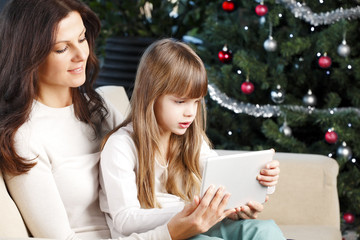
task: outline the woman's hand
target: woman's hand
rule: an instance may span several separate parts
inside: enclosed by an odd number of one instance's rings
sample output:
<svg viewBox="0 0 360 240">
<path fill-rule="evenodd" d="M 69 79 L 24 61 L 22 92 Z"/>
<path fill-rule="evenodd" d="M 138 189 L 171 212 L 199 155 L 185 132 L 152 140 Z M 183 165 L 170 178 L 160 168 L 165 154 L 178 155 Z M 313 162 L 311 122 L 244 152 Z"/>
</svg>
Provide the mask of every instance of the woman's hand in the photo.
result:
<svg viewBox="0 0 360 240">
<path fill-rule="evenodd" d="M 263 210 L 263 205 L 260 203 L 252 201 L 251 201 L 247 203 L 247 205 L 236 208 L 236 212 L 233 213 L 228 216 L 229 218 L 233 220 L 248 219 L 255 219 L 257 218 L 259 213 Z M 268 199 L 268 196 L 266 196 L 266 198 L 265 203 Z"/>
<path fill-rule="evenodd" d="M 280 161 L 274 160 L 267 164 L 266 165 L 265 169 L 261 169 L 260 173 L 261 174 L 257 176 L 257 181 L 258 179 L 259 183 L 265 186 L 272 187 L 270 186 L 275 186 L 278 182 L 280 170 L 279 165 L 280 165 L 279 162 Z"/>
<path fill-rule="evenodd" d="M 214 225 L 222 220 L 226 217 L 235 212 L 235 209 L 231 209 L 225 210 L 230 194 L 226 193 L 222 187 L 216 190 L 214 186 L 210 186 L 201 200 L 196 195 L 193 201 L 185 206 L 183 210 L 173 217 L 167 225 L 169 232 L 171 236 L 172 240 L 183 239 L 189 238 L 196 235 L 207 231 Z"/>
</svg>

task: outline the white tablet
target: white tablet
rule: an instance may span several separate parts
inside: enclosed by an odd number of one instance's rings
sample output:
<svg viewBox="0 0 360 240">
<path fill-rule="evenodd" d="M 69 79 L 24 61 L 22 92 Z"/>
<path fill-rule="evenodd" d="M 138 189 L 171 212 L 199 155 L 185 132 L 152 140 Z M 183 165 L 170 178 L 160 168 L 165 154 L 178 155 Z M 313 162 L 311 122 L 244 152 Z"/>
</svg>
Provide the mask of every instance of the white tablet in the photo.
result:
<svg viewBox="0 0 360 240">
<path fill-rule="evenodd" d="M 264 168 L 266 164 L 272 161 L 275 152 L 272 148 L 268 150 L 254 151 L 249 152 L 211 157 L 205 160 L 202 178 L 202 183 L 200 195 L 202 197 L 211 184 L 217 188 L 221 186 L 225 187 L 225 191 L 230 193 L 231 195 L 227 205 L 227 209 L 243 206 L 250 201 L 255 201 L 261 203 L 265 202 L 267 191 L 267 187 L 260 184 L 256 177 L 260 174 L 260 170 Z"/>
</svg>

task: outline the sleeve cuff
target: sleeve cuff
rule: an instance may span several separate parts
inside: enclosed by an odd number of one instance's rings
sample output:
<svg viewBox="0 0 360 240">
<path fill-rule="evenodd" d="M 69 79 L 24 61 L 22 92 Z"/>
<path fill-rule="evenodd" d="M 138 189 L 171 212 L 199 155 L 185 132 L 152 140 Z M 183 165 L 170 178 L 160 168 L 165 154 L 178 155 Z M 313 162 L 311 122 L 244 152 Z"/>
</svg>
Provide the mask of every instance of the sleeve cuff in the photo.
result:
<svg viewBox="0 0 360 240">
<path fill-rule="evenodd" d="M 276 186 L 270 186 L 272 187 L 268 187 L 267 190 L 267 194 L 273 194 L 275 192 Z"/>
</svg>

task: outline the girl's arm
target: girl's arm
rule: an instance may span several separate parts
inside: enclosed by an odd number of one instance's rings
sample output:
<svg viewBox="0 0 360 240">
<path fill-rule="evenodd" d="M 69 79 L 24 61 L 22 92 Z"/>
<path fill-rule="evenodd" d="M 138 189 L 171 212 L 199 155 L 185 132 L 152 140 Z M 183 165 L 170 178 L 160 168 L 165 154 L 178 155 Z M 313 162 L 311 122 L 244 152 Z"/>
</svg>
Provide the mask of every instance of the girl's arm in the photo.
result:
<svg viewBox="0 0 360 240">
<path fill-rule="evenodd" d="M 226 193 L 223 188 L 216 189 L 211 185 L 201 200 L 196 195 L 193 202 L 185 206 L 183 210 L 172 218 L 168 224 L 169 231 L 173 240 L 182 239 L 186 239 L 196 235 L 207 231 L 213 226 L 217 223 L 221 221 L 226 217 L 234 213 L 236 209 L 231 209 L 225 210 L 230 194 Z"/>
<path fill-rule="evenodd" d="M 193 201 L 185 206 L 184 209 L 173 217 L 166 226 L 161 226 L 149 231 L 138 234 L 134 233 L 127 237 L 117 239 L 119 240 L 156 240 L 160 239 L 165 240 L 174 240 L 187 239 L 201 233 L 206 232 L 210 228 L 230 214 L 234 213 L 235 209 L 225 210 L 226 205 L 230 195 L 225 193 L 223 189 L 210 188 L 201 200 L 196 195 Z"/>
<path fill-rule="evenodd" d="M 137 195 L 136 175 L 137 159 L 136 148 L 129 134 L 123 129 L 119 129 L 107 141 L 101 154 L 100 167 L 100 182 L 101 186 L 100 201 L 101 208 L 112 221 L 108 221 L 111 229 L 114 229 L 118 236 L 127 236 L 133 233 L 142 233 L 166 224 L 172 217 L 183 209 L 184 203 L 177 197 L 173 195 L 167 194 L 168 201 L 168 205 L 161 208 L 145 209 L 141 208 Z"/>
</svg>

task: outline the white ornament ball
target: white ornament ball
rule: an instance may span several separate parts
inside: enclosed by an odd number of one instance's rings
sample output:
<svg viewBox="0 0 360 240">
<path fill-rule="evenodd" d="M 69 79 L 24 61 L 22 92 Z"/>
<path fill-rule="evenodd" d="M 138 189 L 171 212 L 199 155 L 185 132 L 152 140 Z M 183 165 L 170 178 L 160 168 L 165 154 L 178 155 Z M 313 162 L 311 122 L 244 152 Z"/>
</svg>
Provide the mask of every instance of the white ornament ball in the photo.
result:
<svg viewBox="0 0 360 240">
<path fill-rule="evenodd" d="M 280 85 L 278 85 L 276 90 L 273 90 L 270 92 L 271 98 L 273 102 L 279 104 L 283 102 L 284 102 L 285 98 L 285 94 L 283 90 L 281 89 Z"/>
<path fill-rule="evenodd" d="M 268 36 L 270 37 L 266 40 L 265 41 L 263 45 L 265 50 L 269 52 L 273 52 L 276 51 L 277 47 L 277 43 L 276 40 L 274 40 L 272 36 Z"/>
<path fill-rule="evenodd" d="M 337 49 L 337 53 L 342 57 L 348 57 L 350 53 L 350 49 L 349 45 L 347 45 L 345 40 L 344 39 L 340 45 L 339 45 Z"/>
<path fill-rule="evenodd" d="M 286 122 L 279 128 L 279 131 L 285 135 L 286 137 L 290 137 L 292 135 L 292 131 L 290 127 L 288 126 Z"/>
<path fill-rule="evenodd" d="M 345 142 L 342 142 L 342 144 L 339 148 L 338 146 L 337 153 L 337 155 L 341 157 L 343 157 L 349 160 L 352 156 L 352 152 L 351 148 L 347 146 Z"/>
<path fill-rule="evenodd" d="M 311 90 L 308 90 L 308 92 L 303 98 L 303 103 L 307 106 L 315 106 L 317 102 L 317 100 L 316 96 L 313 95 Z"/>
</svg>

